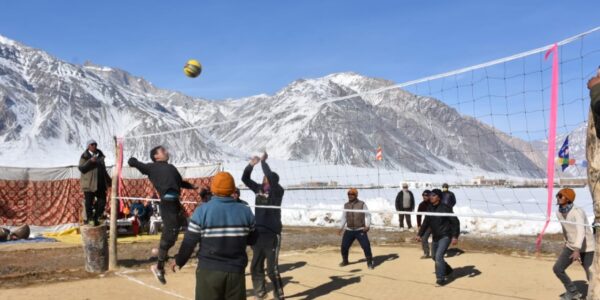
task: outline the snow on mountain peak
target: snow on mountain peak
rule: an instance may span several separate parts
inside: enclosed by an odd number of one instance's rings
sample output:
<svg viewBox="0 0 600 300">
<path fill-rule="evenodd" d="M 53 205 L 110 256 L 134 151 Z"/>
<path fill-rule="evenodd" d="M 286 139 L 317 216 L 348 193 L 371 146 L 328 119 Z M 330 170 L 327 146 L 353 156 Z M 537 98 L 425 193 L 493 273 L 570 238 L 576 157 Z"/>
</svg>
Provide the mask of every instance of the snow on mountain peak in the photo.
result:
<svg viewBox="0 0 600 300">
<path fill-rule="evenodd" d="M 429 104 L 418 108 L 416 96 L 400 89 L 378 94 L 364 93 L 391 85 L 391 81 L 367 77 L 351 72 L 337 73 L 314 79 L 296 80 L 272 96 L 262 95 L 224 101 L 208 101 L 155 87 L 146 81 L 119 69 L 92 65 L 79 66 L 63 62 L 39 50 L 22 52 L 19 56 L 7 55 L 0 65 L 0 111 L 0 164 L 15 165 L 15 158 L 7 155 L 16 149 L 33 157 L 54 151 L 56 143 L 61 143 L 61 152 L 50 165 L 69 165 L 75 163 L 86 140 L 94 137 L 105 149 L 110 147 L 113 135 L 128 136 L 162 132 L 217 123 L 218 125 L 178 133 L 126 140 L 125 156 L 146 157 L 151 147 L 161 144 L 171 149 L 175 163 L 196 163 L 238 159 L 245 155 L 267 149 L 274 158 L 332 164 L 372 167 L 375 146 L 380 144 L 386 151 L 385 167 L 429 173 L 453 168 L 458 165 L 503 173 L 523 171 L 532 176 L 542 175 L 541 169 L 520 151 L 495 135 L 484 133 L 492 130 L 472 118 L 462 116 L 442 102 L 434 99 L 418 102 Z M 464 145 L 503 145 L 507 156 L 490 159 L 481 153 L 493 153 L 494 149 L 475 149 Z M 334 103 L 319 104 L 324 100 L 358 94 L 358 97 Z M 445 115 L 432 120 L 423 120 L 422 115 Z M 474 135 L 471 128 L 479 128 L 483 133 Z M 3 37 L 1 43 L 15 43 Z M 472 140 L 477 136 L 483 136 L 482 141 Z"/>
<path fill-rule="evenodd" d="M 0 35 L 0 44 L 2 44 L 8 46 L 15 46 L 19 44 L 15 41 L 8 38 L 4 36 Z"/>
</svg>

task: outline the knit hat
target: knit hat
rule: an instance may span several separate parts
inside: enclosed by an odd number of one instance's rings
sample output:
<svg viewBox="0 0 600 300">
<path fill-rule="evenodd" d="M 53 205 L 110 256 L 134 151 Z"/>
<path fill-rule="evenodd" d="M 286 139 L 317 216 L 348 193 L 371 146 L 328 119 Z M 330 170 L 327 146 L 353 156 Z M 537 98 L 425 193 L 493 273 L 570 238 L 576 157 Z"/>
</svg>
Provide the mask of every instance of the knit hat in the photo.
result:
<svg viewBox="0 0 600 300">
<path fill-rule="evenodd" d="M 351 188 L 348 190 L 348 194 L 352 194 L 357 196 L 358 194 L 358 190 L 355 188 Z"/>
<path fill-rule="evenodd" d="M 569 202 L 573 202 L 575 199 L 576 195 L 574 190 L 570 188 L 563 188 L 557 193 L 563 195 Z"/>
<path fill-rule="evenodd" d="M 230 173 L 226 172 L 219 172 L 213 177 L 210 190 L 214 195 L 219 196 L 226 197 L 230 197 L 235 190 L 236 186 L 235 185 L 234 179 Z"/>
<path fill-rule="evenodd" d="M 88 146 L 92 144 L 97 144 L 97 142 L 93 139 L 91 139 L 87 141 L 86 146 Z"/>
</svg>

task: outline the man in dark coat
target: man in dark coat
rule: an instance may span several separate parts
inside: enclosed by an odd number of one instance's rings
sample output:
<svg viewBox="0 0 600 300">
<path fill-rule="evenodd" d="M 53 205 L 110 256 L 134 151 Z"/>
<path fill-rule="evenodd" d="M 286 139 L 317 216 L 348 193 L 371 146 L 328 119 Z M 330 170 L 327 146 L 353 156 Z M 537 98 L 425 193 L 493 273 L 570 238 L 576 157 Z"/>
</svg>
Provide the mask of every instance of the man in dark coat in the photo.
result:
<svg viewBox="0 0 600 300">
<path fill-rule="evenodd" d="M 451 208 L 452 210 L 456 203 L 456 198 L 454 193 L 449 190 L 449 185 L 445 182 L 442 186 L 442 203 Z"/>
<path fill-rule="evenodd" d="M 97 143 L 94 139 L 87 142 L 87 148 L 81 156 L 79 161 L 78 168 L 81 173 L 80 181 L 80 185 L 84 195 L 85 218 L 84 223 L 97 226 L 105 211 L 107 190 L 111 184 L 111 179 L 106 170 L 105 161 L 105 157 L 101 150 L 97 149 Z"/>
<path fill-rule="evenodd" d="M 438 216 L 433 215 L 426 216 L 417 236 L 417 241 L 422 241 L 421 237 L 425 234 L 426 230 L 430 230 L 433 238 L 432 248 L 433 258 L 435 262 L 436 283 L 440 286 L 446 285 L 448 281 L 446 277 L 452 273 L 453 269 L 448 265 L 444 259 L 446 252 L 451 244 L 456 246 L 460 232 L 460 224 L 459 219 L 455 216 Z M 430 212 L 449 214 L 453 213 L 452 209 L 441 202 L 442 195 L 442 191 L 438 189 L 433 189 L 430 198 L 431 205 Z"/>
<path fill-rule="evenodd" d="M 408 184 L 404 183 L 402 186 L 402 190 L 398 193 L 395 202 L 395 206 L 397 211 L 410 212 L 414 211 L 415 205 L 415 201 L 413 193 L 408 189 Z M 399 220 L 401 231 L 405 230 L 404 229 L 404 219 L 406 219 L 407 225 L 409 230 L 412 230 L 411 214 L 399 214 Z"/>
<path fill-rule="evenodd" d="M 256 225 L 256 229 L 258 233 L 258 239 L 256 243 L 253 247 L 253 256 L 251 264 L 251 271 L 253 284 L 256 298 L 262 299 L 266 296 L 265 281 L 265 259 L 267 266 L 267 274 L 269 278 L 274 286 L 274 299 L 284 299 L 283 287 L 278 266 L 278 258 L 281 245 L 281 236 L 282 226 L 280 209 L 255 207 Z M 279 175 L 271 171 L 270 167 L 267 163 L 268 154 L 265 152 L 260 159 L 257 157 L 252 158 L 248 165 L 243 172 L 242 180 L 246 186 L 256 194 L 255 203 L 258 206 L 269 206 L 280 207 L 282 202 L 284 191 L 283 187 L 279 183 Z M 254 166 L 261 162 L 261 166 L 264 174 L 262 185 L 252 180 L 251 176 Z"/>
</svg>

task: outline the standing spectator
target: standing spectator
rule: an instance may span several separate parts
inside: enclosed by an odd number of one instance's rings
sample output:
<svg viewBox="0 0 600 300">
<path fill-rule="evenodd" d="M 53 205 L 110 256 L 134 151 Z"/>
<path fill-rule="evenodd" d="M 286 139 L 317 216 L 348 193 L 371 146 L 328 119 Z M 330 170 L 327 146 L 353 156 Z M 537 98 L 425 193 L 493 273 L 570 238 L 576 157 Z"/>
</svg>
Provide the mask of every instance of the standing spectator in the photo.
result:
<svg viewBox="0 0 600 300">
<path fill-rule="evenodd" d="M 355 239 L 358 240 L 360 245 L 364 252 L 368 268 L 373 269 L 374 268 L 370 243 L 369 239 L 367 234 L 370 228 L 371 220 L 371 216 L 369 212 L 342 212 L 341 227 L 339 231 L 339 236 L 343 233 L 341 249 L 342 261 L 340 264 L 341 267 L 345 266 L 349 264 L 348 260 L 349 250 Z M 345 202 L 344 209 L 349 210 L 368 210 L 367 205 L 362 201 L 358 199 L 358 190 L 354 188 L 348 189 L 348 202 Z"/>
<path fill-rule="evenodd" d="M 209 299 L 246 300 L 245 270 L 248 263 L 246 246 L 256 243 L 255 219 L 249 207 L 234 200 L 231 196 L 235 189 L 234 178 L 228 172 L 220 172 L 212 179 L 211 191 L 215 194 L 211 201 L 197 207 L 193 214 L 178 253 L 172 266 L 173 271 L 184 266 L 199 243 L 198 260 L 196 275 L 196 284 L 195 299 Z"/>
<path fill-rule="evenodd" d="M 456 198 L 454 193 L 450 191 L 449 192 L 449 187 L 448 183 L 444 183 L 442 186 L 442 203 L 451 208 L 452 210 L 456 203 Z"/>
<path fill-rule="evenodd" d="M 105 157 L 102 151 L 97 148 L 97 142 L 94 140 L 88 140 L 86 149 L 81 156 L 79 161 L 78 168 L 81 173 L 80 181 L 80 185 L 84 195 L 85 218 L 84 223 L 95 226 L 99 226 L 99 221 L 103 216 L 105 210 L 107 190 L 111 184 L 111 179 L 106 170 L 105 161 Z"/>
<path fill-rule="evenodd" d="M 426 216 L 417 236 L 417 241 L 422 241 L 421 236 L 424 236 L 426 230 L 430 230 L 433 238 L 432 249 L 433 257 L 435 264 L 436 283 L 440 286 L 444 286 L 448 283 L 447 278 L 453 271 L 444 259 L 446 252 L 451 244 L 456 246 L 460 231 L 460 224 L 459 219 L 455 216 L 438 216 L 432 215 Z M 431 208 L 430 212 L 441 213 L 452 213 L 452 209 L 441 202 L 442 195 L 442 191 L 438 189 L 434 189 L 430 196 Z"/>
<path fill-rule="evenodd" d="M 146 221 L 144 220 L 148 219 L 149 221 L 149 217 L 147 218 L 146 213 L 146 208 L 142 202 L 141 200 L 134 200 L 134 201 L 131 205 L 130 209 L 132 217 L 133 216 L 138 220 L 139 226 L 138 232 L 144 232 L 147 225 Z M 135 235 L 135 231 L 134 229 L 134 233 Z"/>
<path fill-rule="evenodd" d="M 553 268 L 555 274 L 565 287 L 566 292 L 560 296 L 560 299 L 583 299 L 583 295 L 577 288 L 565 271 L 574 261 L 584 267 L 588 281 L 591 277 L 590 267 L 592 263 L 595 249 L 594 237 L 584 210 L 579 207 L 574 206 L 575 194 L 575 190 L 566 188 L 559 191 L 556 196 L 557 202 L 559 206 L 559 210 L 556 214 L 558 219 L 561 223 L 565 244 Z"/>
<path fill-rule="evenodd" d="M 241 192 L 239 188 L 236 188 L 234 193 L 232 194 L 232 198 L 237 201 L 238 201 L 243 204 L 247 206 L 248 206 L 248 202 L 243 200 L 240 198 L 241 194 Z"/>
<path fill-rule="evenodd" d="M 397 195 L 395 202 L 395 206 L 397 211 L 410 212 L 414 211 L 415 205 L 415 201 L 413 193 L 408 189 L 408 183 L 403 183 L 401 191 Z M 399 214 L 400 231 L 404 231 L 404 219 L 406 219 L 407 225 L 409 230 L 413 231 L 412 227 L 411 216 L 410 214 Z"/>
<path fill-rule="evenodd" d="M 425 254 L 420 258 L 422 259 L 432 258 L 431 257 L 429 243 L 429 238 L 431 234 L 431 230 L 427 229 L 421 236 L 422 249 Z M 430 190 L 425 190 L 422 194 L 422 201 L 419 205 L 417 209 L 418 212 L 429 212 L 431 204 L 429 199 L 431 192 Z M 425 217 L 421 215 L 417 215 L 417 225 L 420 230 L 422 223 L 422 218 Z"/>
<path fill-rule="evenodd" d="M 199 195 L 202 203 L 204 203 L 209 202 L 212 196 L 212 194 L 209 188 L 203 187 L 200 189 Z"/>
<path fill-rule="evenodd" d="M 279 271 L 278 260 L 281 243 L 281 236 L 282 226 L 280 209 L 255 207 L 256 221 L 256 228 L 258 232 L 258 239 L 256 243 L 253 247 L 253 256 L 251 264 L 251 271 L 253 284 L 256 298 L 262 299 L 266 296 L 265 279 L 265 260 L 267 267 L 267 274 L 269 278 L 274 286 L 274 298 L 277 300 L 284 299 L 284 294 L 283 287 Z M 270 167 L 267 163 L 268 155 L 265 151 L 261 158 L 253 157 L 243 172 L 242 180 L 246 186 L 256 194 L 255 204 L 263 206 L 280 207 L 284 194 L 284 188 L 279 184 L 280 179 L 278 174 L 271 171 Z M 255 165 L 260 162 L 264 175 L 262 184 L 257 183 L 251 179 L 251 174 Z"/>
</svg>

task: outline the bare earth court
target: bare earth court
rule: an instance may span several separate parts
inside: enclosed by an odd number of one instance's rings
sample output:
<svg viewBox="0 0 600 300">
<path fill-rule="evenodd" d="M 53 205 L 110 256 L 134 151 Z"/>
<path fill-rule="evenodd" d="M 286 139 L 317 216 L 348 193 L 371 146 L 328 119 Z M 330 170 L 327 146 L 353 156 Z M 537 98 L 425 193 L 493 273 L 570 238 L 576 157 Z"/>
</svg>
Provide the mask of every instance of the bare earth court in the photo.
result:
<svg viewBox="0 0 600 300">
<path fill-rule="evenodd" d="M 538 299 L 555 299 L 564 291 L 552 272 L 553 256 L 549 254 L 537 258 L 514 246 L 514 241 L 504 248 L 497 246 L 498 240 L 465 237 L 459 246 L 460 250 L 452 251 L 448 260 L 455 270 L 450 284 L 444 287 L 435 287 L 432 261 L 419 259 L 421 252 L 417 244 L 406 242 L 413 234 L 407 233 L 371 232 L 376 267 L 373 271 L 366 268 L 361 250 L 357 243 L 353 246 L 350 259 L 352 264 L 343 268 L 338 267 L 340 250 L 334 245 L 338 238 L 331 229 L 301 228 L 287 228 L 283 240 L 288 242 L 280 256 L 280 267 L 287 299 Z M 117 272 L 100 275 L 90 275 L 82 271 L 81 250 L 79 246 L 71 246 L 58 243 L 28 246 L 25 250 L 22 245 L 12 245 L 0 248 L 0 299 L 194 299 L 195 265 L 186 266 L 182 271 L 174 274 L 169 272 L 167 285 L 160 285 L 148 270 L 152 260 L 148 258 L 154 242 L 120 245 L 120 264 L 122 268 Z M 585 275 L 580 267 L 572 266 L 569 270 L 570 275 L 581 283 Z M 247 287 L 249 299 L 253 299 L 250 277 L 247 273 Z M 548 248 L 556 248 L 558 241 L 553 240 L 546 242 Z M 64 260 L 70 256 L 70 262 Z"/>
</svg>

